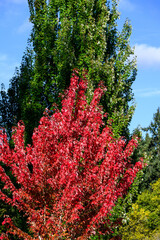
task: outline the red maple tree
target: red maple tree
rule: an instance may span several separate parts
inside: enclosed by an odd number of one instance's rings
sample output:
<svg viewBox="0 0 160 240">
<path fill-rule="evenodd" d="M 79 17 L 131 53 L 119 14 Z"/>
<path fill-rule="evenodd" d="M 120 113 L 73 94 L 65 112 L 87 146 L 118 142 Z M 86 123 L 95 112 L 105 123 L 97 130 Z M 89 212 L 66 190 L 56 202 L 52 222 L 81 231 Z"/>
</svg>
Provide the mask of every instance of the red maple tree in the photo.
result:
<svg viewBox="0 0 160 240">
<path fill-rule="evenodd" d="M 17 235 L 24 239 L 40 240 L 41 239 L 86 239 L 91 235 L 97 233 L 106 234 L 109 230 L 109 221 L 107 217 L 118 198 L 123 196 L 132 183 L 137 173 L 142 166 L 141 161 L 132 166 L 130 157 L 137 145 L 137 140 L 133 139 L 127 144 L 123 138 L 115 139 L 112 133 L 111 127 L 104 125 L 103 118 L 105 117 L 99 104 L 100 99 L 105 89 L 102 84 L 95 90 L 93 98 L 90 104 L 87 103 L 85 94 L 87 87 L 87 83 L 85 74 L 81 80 L 76 69 L 72 75 L 70 87 L 62 101 L 62 108 L 60 112 L 57 108 L 51 116 L 46 111 L 44 116 L 41 118 L 39 126 L 34 131 L 32 139 L 33 144 L 25 147 L 24 140 L 24 135 L 25 127 L 21 121 L 14 130 L 13 138 L 15 145 L 14 149 L 10 149 L 6 135 L 1 132 L 0 160 L 6 165 L 10 167 L 12 173 L 16 178 L 19 188 L 16 188 L 7 174 L 4 169 L 0 166 L 0 174 L 1 180 L 4 184 L 4 189 L 9 189 L 12 194 L 11 198 L 6 195 L 4 190 L 0 191 L 0 198 L 7 203 L 17 207 L 21 211 L 25 212 L 32 235 L 25 233 L 16 227 L 10 218 L 5 218 L 3 224 L 7 224 L 9 233 Z M 1 235 L 1 239 L 8 239 L 7 233 Z"/>
</svg>

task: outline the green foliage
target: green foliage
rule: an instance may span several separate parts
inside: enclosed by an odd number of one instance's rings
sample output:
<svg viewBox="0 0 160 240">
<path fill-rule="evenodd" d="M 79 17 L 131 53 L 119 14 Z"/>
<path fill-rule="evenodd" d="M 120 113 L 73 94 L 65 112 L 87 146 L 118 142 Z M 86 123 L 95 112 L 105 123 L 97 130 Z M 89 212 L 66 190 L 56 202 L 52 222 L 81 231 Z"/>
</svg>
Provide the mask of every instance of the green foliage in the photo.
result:
<svg viewBox="0 0 160 240">
<path fill-rule="evenodd" d="M 148 190 L 144 191 L 141 195 L 139 195 L 137 200 L 135 204 L 133 204 L 131 211 L 128 213 L 126 219 L 127 223 L 122 227 L 121 226 L 122 239 L 125 240 L 125 239 L 130 240 L 146 240 L 159 239 L 160 235 L 160 179 L 158 179 L 158 181 L 152 185 L 152 191 Z"/>
<path fill-rule="evenodd" d="M 1 90 L 0 109 L 1 120 L 0 118 L 0 125 L 6 129 L 8 134 L 9 138 L 11 138 L 11 133 L 12 127 L 16 125 L 19 120 L 23 119 L 25 123 L 30 116 L 29 114 L 27 117 L 26 106 L 28 104 L 30 104 L 29 100 L 30 88 L 30 84 L 33 74 L 33 52 L 31 46 L 28 46 L 23 56 L 21 65 L 19 69 L 17 67 L 13 77 L 10 81 L 10 84 L 8 89 L 7 92 L 2 84 Z M 32 131 L 35 125 L 30 123 L 30 126 Z"/>
<path fill-rule="evenodd" d="M 107 92 L 104 96 L 101 102 L 105 111 L 108 112 L 108 119 L 112 119 L 113 132 L 115 136 L 123 135 L 128 137 L 128 126 L 132 116 L 134 109 L 132 102 L 133 96 L 131 87 L 136 75 L 136 69 L 135 60 L 132 58 L 133 52 L 129 44 L 129 40 L 131 33 L 131 26 L 128 20 L 124 23 L 122 31 L 118 31 L 117 22 L 119 18 L 118 5 L 118 0 L 75 0 L 71 1 L 53 0 L 28 0 L 30 15 L 30 20 L 33 25 L 30 50 L 24 55 L 21 67 L 15 78 L 11 80 L 9 91 L 13 92 L 14 102 L 17 110 L 15 112 L 11 111 L 7 120 L 5 118 L 4 110 L 7 105 L 3 105 L 6 101 L 10 104 L 12 98 L 9 94 L 1 93 L 2 101 L 0 102 L 1 106 L 2 123 L 6 121 L 6 125 L 10 131 L 12 125 L 21 118 L 25 122 L 26 128 L 26 142 L 31 142 L 31 137 L 34 127 L 38 125 L 39 120 L 42 115 L 45 108 L 51 109 L 53 101 L 59 104 L 60 101 L 58 95 L 64 91 L 69 85 L 72 70 L 77 67 L 81 73 L 85 69 L 88 73 L 89 90 L 87 94 L 89 102 L 92 97 L 93 91 L 101 80 L 102 80 L 107 88 Z"/>
<path fill-rule="evenodd" d="M 159 178 L 160 178 L 160 134 L 160 108 L 158 108 L 156 113 L 154 114 L 153 119 L 153 120 L 149 126 L 150 127 L 143 129 L 148 132 L 147 133 L 145 137 L 142 141 L 141 146 L 141 151 L 140 153 L 142 157 L 144 154 L 144 158 L 146 162 L 148 165 L 144 170 L 143 180 L 140 186 L 140 190 L 142 191 L 149 188 L 151 183 L 155 182 Z"/>
</svg>

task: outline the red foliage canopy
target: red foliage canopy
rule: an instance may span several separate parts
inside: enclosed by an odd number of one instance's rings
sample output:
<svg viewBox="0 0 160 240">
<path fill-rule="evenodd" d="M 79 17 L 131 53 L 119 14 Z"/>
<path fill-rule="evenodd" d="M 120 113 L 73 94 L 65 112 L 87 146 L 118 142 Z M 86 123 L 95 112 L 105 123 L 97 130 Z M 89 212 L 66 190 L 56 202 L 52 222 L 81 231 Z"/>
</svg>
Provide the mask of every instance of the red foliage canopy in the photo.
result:
<svg viewBox="0 0 160 240">
<path fill-rule="evenodd" d="M 138 171 L 142 166 L 141 161 L 132 166 L 130 162 L 130 157 L 134 149 L 137 145 L 137 139 L 132 139 L 127 145 L 124 139 L 114 139 L 110 126 L 104 126 L 102 109 L 98 104 L 105 88 L 101 85 L 95 90 L 93 98 L 90 104 L 87 103 L 85 93 L 87 86 L 87 82 L 84 75 L 83 79 L 78 78 L 78 72 L 74 71 L 69 89 L 62 101 L 62 110 L 55 109 L 54 115 L 50 116 L 46 113 L 41 119 L 38 128 L 34 131 L 32 139 L 34 144 L 25 147 L 24 142 L 24 132 L 25 128 L 22 122 L 19 122 L 18 127 L 14 129 L 13 139 L 15 144 L 14 149 L 10 149 L 6 134 L 1 134 L 2 143 L 0 147 L 0 159 L 5 165 L 9 166 L 13 175 L 15 176 L 20 187 L 16 188 L 2 167 L 0 165 L 0 175 L 1 179 L 4 183 L 4 189 L 8 189 L 12 192 L 12 197 L 8 197 L 4 192 L 4 190 L 0 191 L 0 198 L 7 203 L 17 207 L 21 211 L 25 212 L 32 233 L 32 237 L 23 232 L 14 225 L 10 218 L 4 219 L 4 224 L 8 224 L 8 228 L 11 233 L 16 234 L 24 239 L 59 239 L 64 236 L 67 239 L 85 239 L 96 232 L 106 233 L 108 230 L 108 222 L 107 217 L 114 205 L 118 197 L 123 196 L 133 181 Z M 7 234 L 3 234 L 1 239 L 7 239 Z M 28 168 L 32 165 L 32 169 Z"/>
</svg>

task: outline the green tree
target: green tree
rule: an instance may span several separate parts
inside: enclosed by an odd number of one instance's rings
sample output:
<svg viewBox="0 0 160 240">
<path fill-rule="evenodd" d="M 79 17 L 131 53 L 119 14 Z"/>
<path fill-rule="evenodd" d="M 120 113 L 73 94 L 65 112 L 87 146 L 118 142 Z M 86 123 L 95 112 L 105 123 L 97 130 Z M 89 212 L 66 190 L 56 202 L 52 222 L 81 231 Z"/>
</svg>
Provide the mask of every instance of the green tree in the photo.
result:
<svg viewBox="0 0 160 240">
<path fill-rule="evenodd" d="M 0 104 L 0 114 L 1 118 L 0 121 L 0 125 L 6 129 L 8 134 L 8 137 L 11 138 L 12 127 L 16 125 L 19 120 L 23 119 L 24 122 L 27 122 L 27 117 L 31 118 L 32 115 L 28 114 L 27 110 L 26 105 L 29 104 L 28 97 L 30 94 L 30 85 L 33 74 L 33 51 L 30 45 L 29 44 L 22 58 L 22 61 L 20 67 L 15 69 L 15 73 L 10 82 L 8 90 L 6 91 L 4 86 L 2 83 L 0 97 L 1 95 Z M 27 132 L 29 132 L 29 129 L 27 128 Z M 35 125 L 34 121 L 32 125 Z"/>
<path fill-rule="evenodd" d="M 123 240 L 152 240 L 156 239 L 155 240 L 159 239 L 160 235 L 160 178 L 156 183 L 152 184 L 152 190 L 146 190 L 140 195 L 139 195 L 137 200 L 135 204 L 134 203 L 131 210 L 128 214 L 126 218 L 126 223 L 121 227 L 122 239 Z"/>
<path fill-rule="evenodd" d="M 137 192 L 134 196 L 132 208 L 127 214 L 127 215 L 130 220 L 125 226 L 121 228 L 123 239 L 137 239 L 135 240 L 146 239 L 148 240 L 153 239 L 159 239 L 160 235 L 160 223 L 158 219 L 159 217 L 159 206 L 160 202 L 158 197 L 158 193 L 160 186 L 160 163 L 159 165 L 160 153 L 159 151 L 160 147 L 160 107 L 154 115 L 150 125 L 146 128 L 141 129 L 146 132 L 146 136 L 142 137 L 142 132 L 139 128 L 135 129 L 134 134 L 138 135 L 141 140 L 138 147 L 135 151 L 133 157 L 134 161 L 137 161 L 139 157 L 143 157 L 144 161 L 144 164 L 148 164 L 141 172 L 137 188 Z M 124 221 L 128 219 L 124 218 Z M 138 198 L 136 202 L 137 195 Z"/>
<path fill-rule="evenodd" d="M 5 128 L 10 138 L 12 126 L 16 123 L 16 119 L 14 118 L 18 118 L 19 114 L 18 105 L 18 96 L 17 91 L 18 93 L 18 87 L 17 85 L 19 77 L 19 72 L 17 68 L 16 67 L 15 73 L 11 80 L 9 87 L 10 88 L 6 91 L 4 86 L 2 83 L 1 88 L 1 93 L 0 108 L 1 122 L 1 126 Z"/>
<path fill-rule="evenodd" d="M 45 107 L 51 107 L 53 101 L 58 102 L 58 93 L 61 92 L 69 86 L 71 73 L 74 68 L 78 68 L 81 72 L 84 68 L 88 73 L 88 78 L 89 84 L 88 99 L 90 99 L 97 84 L 102 80 L 108 89 L 107 94 L 103 97 L 102 102 L 105 111 L 108 112 L 108 118 L 113 119 L 113 126 L 115 135 L 121 134 L 126 136 L 127 128 L 132 116 L 134 107 L 129 105 L 133 97 L 131 87 L 136 75 L 136 71 L 135 60 L 130 60 L 133 52 L 129 44 L 129 40 L 131 33 L 131 26 L 128 20 L 126 21 L 121 32 L 118 31 L 117 25 L 117 21 L 119 17 L 117 0 L 108 1 L 104 0 L 76 0 L 71 1 L 53 0 L 48 1 L 44 0 L 29 0 L 30 19 L 33 24 L 32 37 L 33 48 L 35 53 L 34 76 L 31 82 L 30 102 L 33 103 L 26 107 L 33 110 L 34 105 L 34 113 L 37 123 L 42 115 Z"/>
<path fill-rule="evenodd" d="M 143 180 L 140 186 L 141 191 L 150 187 L 150 184 L 154 182 L 160 178 L 160 108 L 158 108 L 156 113 L 154 114 L 153 119 L 151 123 L 148 128 L 144 128 L 143 131 L 144 129 L 147 133 L 144 140 L 142 144 L 143 144 L 142 148 L 145 153 L 146 161 L 148 165 L 144 170 L 143 179 Z"/>
<path fill-rule="evenodd" d="M 108 112 L 108 118 L 113 120 L 112 126 L 116 136 L 121 135 L 128 136 L 128 126 L 135 108 L 131 103 L 133 98 L 132 89 L 132 84 L 135 79 L 137 70 L 136 71 L 135 59 L 131 58 L 134 53 L 129 44 L 129 40 L 131 33 L 131 26 L 128 20 L 124 23 L 122 31 L 118 31 L 117 23 L 120 15 L 118 11 L 118 0 L 49 0 L 28 0 L 30 15 L 30 20 L 33 25 L 31 36 L 31 45 L 33 45 L 32 51 L 25 53 L 16 81 L 11 80 L 10 91 L 14 89 L 15 82 L 18 82 L 17 96 L 14 100 L 17 104 L 18 108 L 17 115 L 11 113 L 10 116 L 14 115 L 17 122 L 21 116 L 26 126 L 26 141 L 29 143 L 34 127 L 38 125 L 39 120 L 42 115 L 45 108 L 51 108 L 53 102 L 60 103 L 58 95 L 69 86 L 70 82 L 71 73 L 74 68 L 78 68 L 81 73 L 85 69 L 88 73 L 89 90 L 87 94 L 89 102 L 93 94 L 93 91 L 100 81 L 102 80 L 107 87 L 107 91 L 102 100 L 104 111 Z M 24 94 L 20 94 L 22 89 L 24 89 Z M 13 117 L 11 117 L 12 123 L 13 125 Z M 10 102 L 10 96 L 8 101 Z"/>
<path fill-rule="evenodd" d="M 0 125 L 1 127 L 5 127 L 10 133 L 11 126 L 9 126 L 9 113 L 8 98 L 7 92 L 6 92 L 4 84 L 1 84 L 0 100 Z M 8 128 L 7 126 L 8 123 Z"/>
</svg>

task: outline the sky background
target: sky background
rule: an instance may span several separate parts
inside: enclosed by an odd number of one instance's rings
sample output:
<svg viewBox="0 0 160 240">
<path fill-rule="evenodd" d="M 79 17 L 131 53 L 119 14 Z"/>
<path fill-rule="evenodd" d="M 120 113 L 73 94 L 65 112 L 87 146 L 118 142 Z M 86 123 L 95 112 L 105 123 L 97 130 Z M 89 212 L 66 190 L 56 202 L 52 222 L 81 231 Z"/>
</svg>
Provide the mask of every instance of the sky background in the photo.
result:
<svg viewBox="0 0 160 240">
<path fill-rule="evenodd" d="M 160 0 L 120 0 L 119 11 L 121 14 L 118 22 L 118 26 L 121 27 L 127 17 L 131 22 L 133 28 L 132 35 L 130 40 L 131 46 L 135 46 L 135 54 L 137 57 L 138 74 L 136 79 L 132 86 L 136 105 L 136 109 L 130 127 L 131 131 L 139 125 L 142 127 L 147 127 L 153 119 L 153 115 L 160 106 L 160 26 Z M 0 0 L 0 84 L 4 83 L 7 90 L 9 85 L 9 81 L 13 76 L 15 71 L 15 67 L 19 67 L 21 63 L 22 57 L 27 45 L 27 41 L 31 31 L 31 23 L 29 23 L 29 10 L 27 0 Z"/>
</svg>

